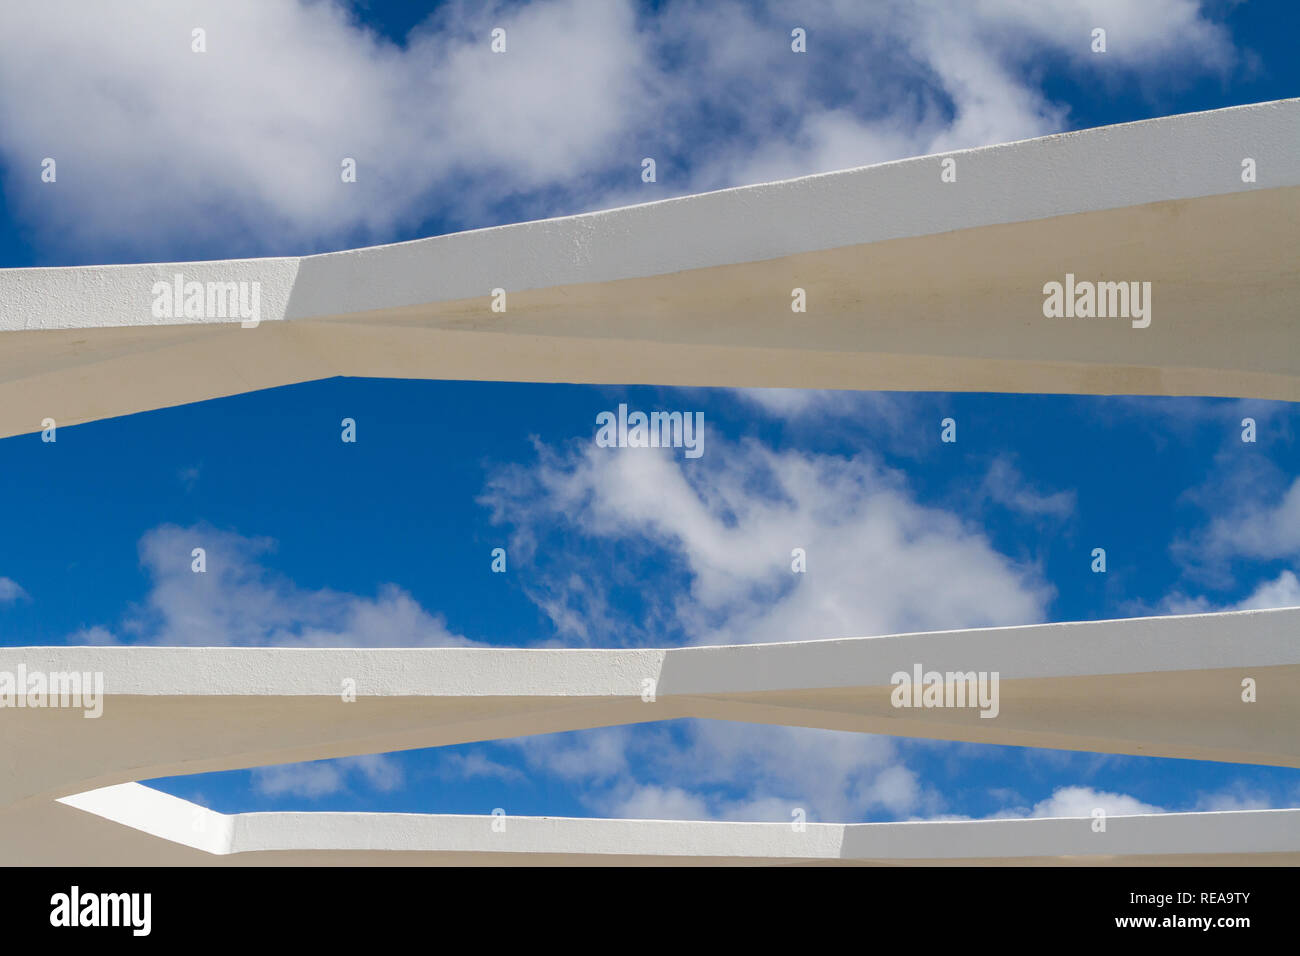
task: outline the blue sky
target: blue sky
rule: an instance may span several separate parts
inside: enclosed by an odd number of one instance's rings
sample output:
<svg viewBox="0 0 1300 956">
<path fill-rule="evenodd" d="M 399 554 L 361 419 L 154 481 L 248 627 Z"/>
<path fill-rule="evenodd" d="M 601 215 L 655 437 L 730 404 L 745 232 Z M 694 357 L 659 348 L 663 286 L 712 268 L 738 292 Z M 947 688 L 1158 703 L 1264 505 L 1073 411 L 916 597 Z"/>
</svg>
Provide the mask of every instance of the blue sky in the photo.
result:
<svg viewBox="0 0 1300 956">
<path fill-rule="evenodd" d="M 54 445 L 29 435 L 0 441 L 0 472 L 14 490 L 0 541 L 0 639 L 7 645 L 72 643 L 621 646 L 812 638 L 1300 603 L 1300 411 L 1284 403 L 1198 399 L 830 393 L 333 379 L 63 429 Z M 300 254 L 394 241 L 1161 115 L 1281 98 L 1297 93 L 1292 3 L 1063 3 L 911 4 L 630 4 L 573 2 L 518 4 L 110 4 L 0 11 L 0 264 L 6 267 Z M 797 805 L 813 820 L 854 820 L 1300 805 L 1300 774 L 1288 770 L 915 741 L 805 730 L 685 721 L 158 781 L 157 787 L 221 810 L 356 809 L 787 820 Z M 618 406 L 703 412 L 706 453 L 596 448 L 595 416 Z M 357 189 L 339 187 L 338 157 L 358 158 Z M 486 36 L 505 26 L 509 53 L 491 61 Z M 808 549 L 809 574 L 789 574 L 790 548 Z M 188 49 L 192 26 L 208 30 L 207 60 Z M 808 29 L 809 53 L 789 53 L 789 29 Z M 1092 26 L 1108 29 L 1108 54 L 1088 50 Z M 58 158 L 57 187 L 39 181 L 44 156 Z M 190 573 L 190 549 L 207 548 L 209 573 Z M 640 159 L 658 158 L 659 182 L 640 182 Z M 490 573 L 490 551 L 508 550 L 508 573 Z M 958 442 L 938 441 L 943 417 L 957 419 Z M 1107 573 L 1090 572 L 1092 548 L 1107 549 Z M 358 442 L 340 442 L 342 418 L 358 421 Z M 1241 442 L 1242 418 L 1258 421 L 1258 442 Z"/>
</svg>

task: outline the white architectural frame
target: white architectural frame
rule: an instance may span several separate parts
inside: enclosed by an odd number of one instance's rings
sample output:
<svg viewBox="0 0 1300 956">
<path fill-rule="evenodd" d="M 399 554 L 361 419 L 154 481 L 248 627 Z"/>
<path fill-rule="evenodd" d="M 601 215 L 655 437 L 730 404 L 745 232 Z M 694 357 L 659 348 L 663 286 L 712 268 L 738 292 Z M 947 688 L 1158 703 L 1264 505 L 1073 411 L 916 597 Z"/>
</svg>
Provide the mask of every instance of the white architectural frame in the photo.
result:
<svg viewBox="0 0 1300 956">
<path fill-rule="evenodd" d="M 942 183 L 937 156 L 579 216 L 300 259 L 0 271 L 0 437 L 232 394 L 337 375 L 500 380 L 1299 398 L 1300 99 L 1116 126 L 957 153 L 957 182 Z M 0 845 L 6 862 L 35 864 L 406 863 L 459 862 L 1300 863 L 1300 809 L 1114 817 L 1100 833 L 1089 819 L 865 824 L 769 824 L 509 818 L 500 832 L 490 818 L 408 814 L 216 814 L 133 783 L 139 779 L 689 716 L 1039 747 L 1300 766 L 1300 609 L 724 647 L 593 651 L 479 649 L 0 648 L 0 666 L 105 672 L 108 697 L 102 719 L 57 709 L 0 710 Z M 901 711 L 888 706 L 888 675 L 915 662 L 1002 674 L 1000 716 L 982 721 L 976 711 Z M 1153 323 L 1043 318 L 1043 284 L 1066 275 L 1153 283 Z M 151 311 L 154 284 L 179 274 L 194 282 L 259 282 L 262 321 L 253 329 L 229 318 L 161 319 Z M 339 700 L 340 679 L 359 678 L 357 702 Z M 1244 677 L 1266 689 L 1252 705 L 1240 701 Z M 791 289 L 807 291 L 808 313 L 790 312 Z M 1259 182 L 1241 182 L 1243 158 L 1255 159 Z M 506 290 L 506 312 L 491 311 L 492 289 Z"/>
</svg>

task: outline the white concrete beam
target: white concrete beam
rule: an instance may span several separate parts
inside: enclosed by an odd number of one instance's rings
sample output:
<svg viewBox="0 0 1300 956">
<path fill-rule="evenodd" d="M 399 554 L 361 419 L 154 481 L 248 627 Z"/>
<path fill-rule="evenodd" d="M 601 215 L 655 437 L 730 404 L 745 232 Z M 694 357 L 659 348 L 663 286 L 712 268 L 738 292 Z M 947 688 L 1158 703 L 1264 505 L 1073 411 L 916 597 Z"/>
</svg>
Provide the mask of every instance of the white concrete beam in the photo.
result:
<svg viewBox="0 0 1300 956">
<path fill-rule="evenodd" d="M 102 717 L 88 719 L 76 708 L 0 708 L 0 807 L 34 803 L 127 781 L 659 720 L 692 717 L 1009 745 L 1300 767 L 1300 608 L 755 645 L 638 650 L 412 648 L 379 650 L 266 648 L 42 647 L 0 649 L 0 672 L 100 672 L 105 677 Z M 998 673 L 998 715 L 986 719 L 978 708 L 900 709 L 891 704 L 891 677 L 919 666 L 925 671 Z M 1242 680 L 1255 681 L 1257 701 L 1242 702 Z M 356 702 L 340 699 L 347 679 L 355 680 Z M 653 682 L 654 702 L 643 700 L 647 680 Z"/>
<path fill-rule="evenodd" d="M 1114 126 L 956 153 L 957 182 L 941 183 L 939 157 L 927 157 L 595 213 L 318 256 L 173 264 L 0 270 L 0 437 L 37 431 L 45 417 L 69 424 L 338 375 L 515 381 L 1109 394 L 1214 395 L 1300 400 L 1297 249 L 1300 243 L 1300 102 L 1293 99 Z M 1045 319 L 1043 286 L 1068 274 L 1087 280 L 1151 282 L 1152 324 L 1139 330 L 1123 319 Z M 153 314 L 154 284 L 177 276 L 205 283 L 258 283 L 261 323 L 254 329 L 214 316 L 162 319 Z M 808 313 L 791 313 L 791 289 L 807 292 Z M 1257 162 L 1258 182 L 1241 182 L 1242 158 Z M 488 308 L 495 287 L 507 290 L 505 314 Z"/>
</svg>

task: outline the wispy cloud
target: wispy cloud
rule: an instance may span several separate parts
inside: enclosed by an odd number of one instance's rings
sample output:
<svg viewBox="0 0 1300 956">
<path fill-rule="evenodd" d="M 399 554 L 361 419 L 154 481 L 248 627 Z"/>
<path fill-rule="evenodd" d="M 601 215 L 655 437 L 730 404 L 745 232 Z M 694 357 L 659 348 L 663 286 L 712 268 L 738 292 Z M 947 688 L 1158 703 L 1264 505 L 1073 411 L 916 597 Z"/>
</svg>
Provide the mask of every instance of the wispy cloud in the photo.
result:
<svg viewBox="0 0 1300 956">
<path fill-rule="evenodd" d="M 144 603 L 130 612 L 115 631 L 101 624 L 71 637 L 73 643 L 105 644 L 124 639 L 142 643 L 209 646 L 238 645 L 387 647 L 469 645 L 473 642 L 448 630 L 444 618 L 427 610 L 397 585 L 384 585 L 373 598 L 326 589 L 304 589 L 262 564 L 275 542 L 202 525 L 186 528 L 168 524 L 150 530 L 140 541 L 141 562 L 152 582 Z M 203 549 L 204 570 L 196 572 L 194 550 Z"/>
<path fill-rule="evenodd" d="M 494 475 L 482 500 L 493 508 L 494 520 L 512 526 L 512 540 L 536 570 L 529 590 L 564 639 L 586 643 L 736 643 L 811 639 L 1041 621 L 1052 592 L 1035 568 L 1020 565 L 994 550 L 982 531 L 952 513 L 917 503 L 902 476 L 864 455 L 851 458 L 773 450 L 755 442 L 728 443 L 712 438 L 709 453 L 696 464 L 653 449 L 618 451 L 585 446 L 562 452 L 541 449 L 537 465 L 505 468 Z M 638 597 L 630 614 L 608 601 L 607 593 L 636 586 Z M 795 548 L 806 555 L 806 573 L 795 573 Z"/>
<path fill-rule="evenodd" d="M 1300 557 L 1300 478 L 1296 478 L 1278 498 L 1268 500 L 1258 493 L 1238 498 L 1229 513 L 1214 516 L 1205 532 L 1194 543 L 1202 555 L 1211 559 L 1243 557 L 1256 560 L 1269 560 Z"/>
<path fill-rule="evenodd" d="M 404 775 L 400 764 L 387 755 L 366 755 L 339 759 L 257 768 L 251 771 L 254 790 L 261 795 L 278 798 L 291 796 L 317 800 L 339 793 L 347 788 L 350 780 L 358 780 L 372 790 L 383 792 L 399 789 L 404 784 Z"/>
<path fill-rule="evenodd" d="M 992 501 L 1008 509 L 1032 518 L 1064 519 L 1075 513 L 1077 495 L 1073 490 L 1044 493 L 1030 486 L 1015 465 L 1003 455 L 993 461 L 984 479 L 983 490 Z"/>
<path fill-rule="evenodd" d="M 1190 581 L 1222 589 L 1230 588 L 1244 572 L 1234 569 L 1243 564 L 1254 573 L 1273 562 L 1288 562 L 1300 568 L 1300 479 L 1296 479 L 1275 494 L 1270 491 L 1278 486 L 1278 468 L 1268 463 L 1253 460 L 1236 468 L 1223 468 L 1203 486 L 1189 492 L 1188 498 L 1209 510 L 1205 524 L 1175 539 L 1171 549 Z M 1188 593 L 1188 587 L 1179 588 L 1164 597 L 1158 606 L 1164 613 L 1202 613 L 1221 610 L 1245 610 L 1300 606 L 1300 580 L 1292 568 L 1282 568 L 1275 576 L 1256 581 L 1245 598 L 1233 600 Z"/>
<path fill-rule="evenodd" d="M 938 799 L 900 759 L 896 742 L 886 737 L 824 730 L 691 720 L 657 725 L 612 728 L 525 738 L 504 742 L 518 750 L 529 769 L 568 782 L 589 808 L 598 815 L 672 819 L 721 819 L 790 822 L 799 810 L 807 820 L 843 821 L 873 814 L 891 817 L 938 805 Z"/>
<path fill-rule="evenodd" d="M 438 774 L 445 779 L 495 779 L 508 782 L 522 781 L 526 777 L 518 768 L 492 760 L 480 752 L 450 753 L 440 755 L 438 763 Z"/>
</svg>

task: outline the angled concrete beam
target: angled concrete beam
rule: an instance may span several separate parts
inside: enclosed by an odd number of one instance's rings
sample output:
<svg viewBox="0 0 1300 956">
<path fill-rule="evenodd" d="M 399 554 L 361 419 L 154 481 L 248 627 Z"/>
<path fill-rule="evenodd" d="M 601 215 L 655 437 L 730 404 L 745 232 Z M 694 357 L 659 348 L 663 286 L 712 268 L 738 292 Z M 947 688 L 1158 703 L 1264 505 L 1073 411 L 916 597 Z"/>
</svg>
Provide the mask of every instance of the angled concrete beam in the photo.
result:
<svg viewBox="0 0 1300 956">
<path fill-rule="evenodd" d="M 318 256 L 153 265 L 0 270 L 0 437 L 35 432 L 46 417 L 70 424 L 332 376 L 686 385 L 1109 394 L 1208 395 L 1300 400 L 1299 272 L 1294 265 L 1300 230 L 1300 102 L 1294 99 L 1107 127 L 956 153 L 957 182 L 943 183 L 935 156 L 589 214 Z M 1081 281 L 1151 282 L 1151 325 L 1135 329 L 1127 319 L 1045 319 L 1043 287 L 1069 274 Z M 252 329 L 212 314 L 190 319 L 154 315 L 155 283 L 172 284 L 179 273 L 188 282 L 258 284 L 260 325 Z M 808 312 L 791 313 L 792 289 L 806 290 Z M 1255 159 L 1259 181 L 1242 183 L 1242 159 Z M 492 289 L 505 289 L 507 312 L 490 311 Z"/>
<path fill-rule="evenodd" d="M 256 813 L 220 814 L 134 783 L 84 793 L 25 811 L 0 812 L 0 844 L 6 848 L 6 863 L 22 865 L 237 865 L 771 865 L 1295 865 L 1300 862 L 1300 809 L 1109 816 L 1104 833 L 1095 831 L 1092 818 L 1076 818 L 850 824 L 808 823 L 799 831 L 790 824 L 523 817 L 507 817 L 501 830 L 492 817 L 398 813 Z"/>
<path fill-rule="evenodd" d="M 677 718 L 691 717 L 1008 745 L 1300 767 L 1300 608 L 972 630 L 821 641 L 659 650 L 585 650 L 424 648 L 374 650 L 265 648 L 40 647 L 0 649 L 0 672 L 100 672 L 105 679 L 101 717 L 88 719 L 79 708 L 0 708 L 0 807 L 35 803 L 127 781 Z M 898 708 L 891 702 L 893 674 L 922 671 L 998 673 L 997 716 L 977 707 Z M 1257 701 L 1242 702 L 1242 681 L 1255 681 Z M 356 702 L 341 700 L 347 680 L 355 681 Z"/>
</svg>

